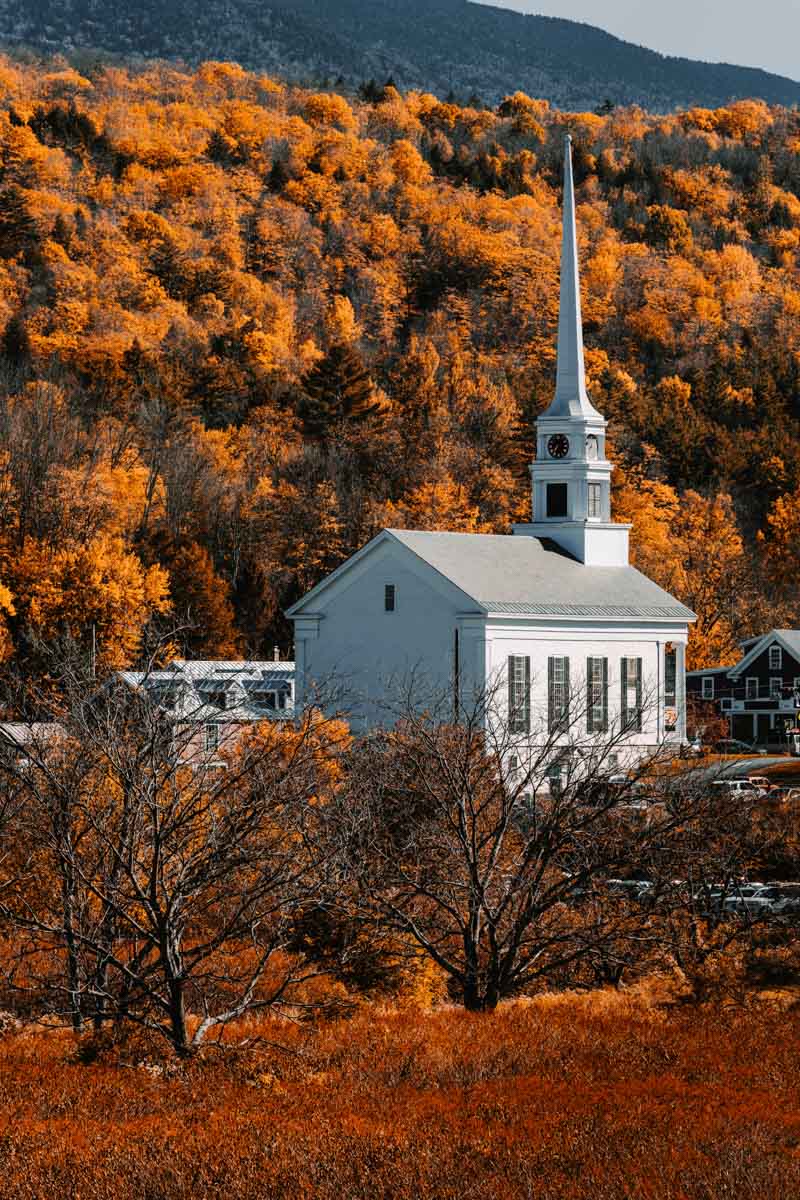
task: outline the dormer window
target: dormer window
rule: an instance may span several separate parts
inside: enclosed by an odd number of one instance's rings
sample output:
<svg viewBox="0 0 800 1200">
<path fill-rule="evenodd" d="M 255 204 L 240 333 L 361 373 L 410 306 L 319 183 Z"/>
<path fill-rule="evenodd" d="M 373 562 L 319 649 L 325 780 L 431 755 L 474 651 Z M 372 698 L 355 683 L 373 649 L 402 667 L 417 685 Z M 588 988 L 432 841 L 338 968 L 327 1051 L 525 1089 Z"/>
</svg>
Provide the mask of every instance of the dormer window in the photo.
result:
<svg viewBox="0 0 800 1200">
<path fill-rule="evenodd" d="M 566 483 L 548 483 L 546 491 L 546 502 L 547 506 L 546 511 L 548 518 L 557 518 L 566 517 L 568 512 L 568 492 Z"/>
<path fill-rule="evenodd" d="M 386 584 L 384 591 L 384 608 L 386 612 L 394 612 L 396 607 L 396 588 L 394 584 Z"/>
</svg>

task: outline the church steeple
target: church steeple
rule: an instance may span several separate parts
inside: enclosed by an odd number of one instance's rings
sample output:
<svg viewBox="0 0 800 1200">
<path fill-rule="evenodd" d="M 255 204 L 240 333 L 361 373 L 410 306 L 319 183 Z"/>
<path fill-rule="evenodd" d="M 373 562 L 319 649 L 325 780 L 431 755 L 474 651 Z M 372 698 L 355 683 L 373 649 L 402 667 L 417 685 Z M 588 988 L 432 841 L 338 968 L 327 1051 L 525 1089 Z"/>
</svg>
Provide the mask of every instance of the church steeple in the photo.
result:
<svg viewBox="0 0 800 1200">
<path fill-rule="evenodd" d="M 579 264 L 572 164 L 571 137 L 566 136 L 556 392 L 553 400 L 537 421 L 537 460 L 531 465 L 533 524 L 515 527 L 515 533 L 550 538 L 587 565 L 619 566 L 628 564 L 628 526 L 611 523 L 610 484 L 612 465 L 605 457 L 606 421 L 591 403 L 586 387 L 580 292 Z"/>
<path fill-rule="evenodd" d="M 565 153 L 562 240 L 556 393 L 553 401 L 544 416 L 584 417 L 597 418 L 601 415 L 592 406 L 586 391 L 578 250 L 573 177 L 571 137 L 567 135 L 565 141 Z"/>
</svg>

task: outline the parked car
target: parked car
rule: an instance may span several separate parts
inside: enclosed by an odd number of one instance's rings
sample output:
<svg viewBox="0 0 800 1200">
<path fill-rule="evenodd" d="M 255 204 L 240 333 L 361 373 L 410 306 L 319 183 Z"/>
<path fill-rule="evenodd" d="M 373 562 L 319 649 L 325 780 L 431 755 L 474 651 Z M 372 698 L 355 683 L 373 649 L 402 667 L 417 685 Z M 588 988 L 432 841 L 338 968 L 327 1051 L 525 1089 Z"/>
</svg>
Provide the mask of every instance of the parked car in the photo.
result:
<svg viewBox="0 0 800 1200">
<path fill-rule="evenodd" d="M 605 886 L 609 892 L 621 898 L 626 898 L 638 903 L 645 903 L 654 886 L 651 881 L 638 879 L 631 880 L 615 879 L 605 880 Z"/>
<path fill-rule="evenodd" d="M 727 738 L 719 740 L 713 744 L 713 748 L 716 753 L 724 755 L 740 755 L 744 754 L 758 756 L 767 755 L 764 749 L 737 739 Z"/>
<path fill-rule="evenodd" d="M 773 914 L 776 903 L 759 891 L 748 895 L 737 894 L 726 897 L 722 902 L 722 912 L 731 915 L 745 915 L 752 918 L 764 917 Z"/>
<path fill-rule="evenodd" d="M 759 790 L 751 783 L 749 779 L 718 779 L 713 782 L 712 787 L 720 792 L 724 792 L 729 795 L 738 795 L 751 798 L 759 795 Z"/>
<path fill-rule="evenodd" d="M 769 778 L 763 775 L 751 775 L 746 778 L 761 794 L 765 795 L 772 791 L 773 785 Z"/>
</svg>

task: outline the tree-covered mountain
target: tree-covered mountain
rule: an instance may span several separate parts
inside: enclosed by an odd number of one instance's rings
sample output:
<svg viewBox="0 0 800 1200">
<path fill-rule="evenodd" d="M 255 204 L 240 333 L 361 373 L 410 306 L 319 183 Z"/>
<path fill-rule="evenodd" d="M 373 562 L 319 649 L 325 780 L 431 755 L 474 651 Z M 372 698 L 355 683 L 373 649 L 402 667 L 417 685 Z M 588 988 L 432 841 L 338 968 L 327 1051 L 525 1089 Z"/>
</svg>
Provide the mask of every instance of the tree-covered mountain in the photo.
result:
<svg viewBox="0 0 800 1200">
<path fill-rule="evenodd" d="M 640 104 L 656 112 L 700 104 L 714 107 L 745 96 L 790 106 L 800 102 L 800 83 L 754 69 L 668 57 L 625 42 L 591 26 L 565 20 L 521 14 L 459 0 L 271 0 L 266 4 L 256 0 L 120 0 L 0 0 L 0 29 L 6 47 L 73 53 L 83 51 L 129 56 L 180 58 L 191 64 L 210 59 L 236 60 L 252 70 L 265 70 L 306 81 L 341 78 L 346 85 L 391 76 L 399 86 L 444 94 L 452 90 L 462 99 L 474 94 L 490 104 L 518 89 L 570 109 L 593 108 L 608 100 L 618 104 Z"/>
<path fill-rule="evenodd" d="M 529 514 L 534 420 L 553 395 L 564 133 L 573 135 L 589 388 L 596 405 L 612 422 L 616 518 L 632 521 L 634 562 L 699 614 L 689 647 L 693 666 L 734 658 L 736 638 L 800 620 L 800 113 L 750 100 L 653 118 L 637 108 L 570 115 L 517 92 L 492 111 L 387 87 L 373 101 L 294 86 L 232 64 L 207 63 L 193 73 L 166 63 L 77 71 L 58 60 L 29 66 L 0 57 L 0 656 L 36 671 L 38 650 L 65 631 L 106 667 L 135 662 L 144 632 L 170 612 L 193 627 L 186 650 L 215 658 L 287 644 L 283 610 L 384 525 L 500 533 Z"/>
</svg>

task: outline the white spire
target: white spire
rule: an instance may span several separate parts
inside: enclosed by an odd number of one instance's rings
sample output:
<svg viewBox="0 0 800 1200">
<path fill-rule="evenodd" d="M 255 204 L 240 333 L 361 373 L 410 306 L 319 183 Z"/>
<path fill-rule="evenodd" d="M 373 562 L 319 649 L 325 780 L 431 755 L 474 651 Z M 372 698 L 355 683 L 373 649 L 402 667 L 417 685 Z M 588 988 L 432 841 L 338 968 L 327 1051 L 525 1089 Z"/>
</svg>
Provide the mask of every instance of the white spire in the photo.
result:
<svg viewBox="0 0 800 1200">
<path fill-rule="evenodd" d="M 583 342 L 578 252 L 572 162 L 571 136 L 567 135 L 565 141 L 565 164 L 563 210 L 563 238 L 562 245 L 556 393 L 553 402 L 542 416 L 553 417 L 580 417 L 601 418 L 591 403 L 586 389 Z"/>
</svg>

